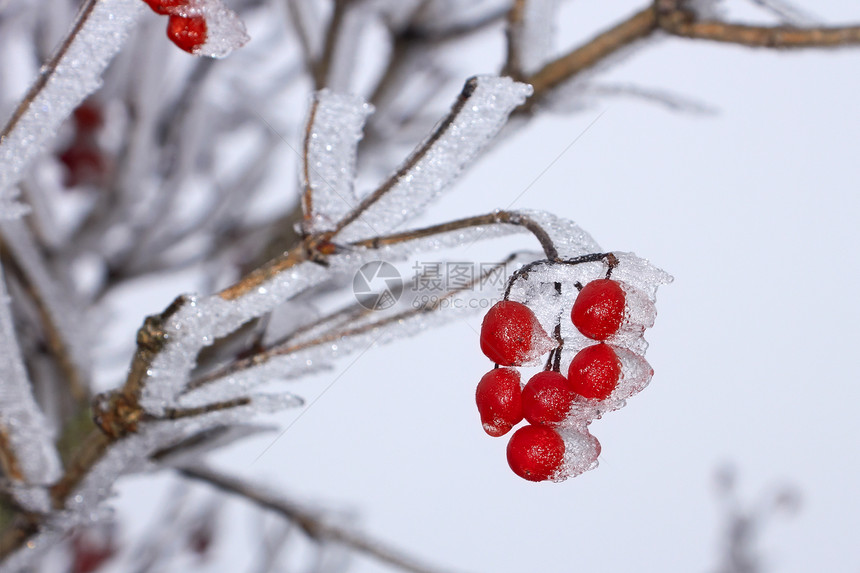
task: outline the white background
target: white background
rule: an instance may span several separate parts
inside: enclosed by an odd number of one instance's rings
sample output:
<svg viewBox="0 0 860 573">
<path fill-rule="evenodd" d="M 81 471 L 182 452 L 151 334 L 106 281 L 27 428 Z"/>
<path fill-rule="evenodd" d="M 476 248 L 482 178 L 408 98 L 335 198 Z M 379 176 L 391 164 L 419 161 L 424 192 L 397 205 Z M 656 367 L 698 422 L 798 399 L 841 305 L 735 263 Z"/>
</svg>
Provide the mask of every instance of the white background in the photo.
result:
<svg viewBox="0 0 860 573">
<path fill-rule="evenodd" d="M 794 488 L 803 497 L 800 512 L 768 522 L 759 544 L 769 570 L 846 572 L 860 569 L 857 534 L 860 530 L 858 380 L 857 326 L 860 321 L 857 220 L 860 138 L 860 50 L 778 52 L 666 38 L 647 45 L 604 74 L 604 80 L 678 93 L 717 109 L 709 116 L 680 113 L 637 99 L 605 98 L 574 114 L 543 115 L 492 151 L 424 219 L 435 222 L 505 207 L 545 209 L 578 222 L 608 250 L 633 251 L 673 274 L 676 281 L 658 292 L 658 316 L 647 357 L 656 372 L 650 387 L 623 408 L 591 426 L 604 447 L 598 469 L 561 484 L 524 482 L 508 470 L 505 458 L 506 439 L 491 439 L 482 432 L 473 403 L 475 384 L 490 366 L 477 347 L 481 315 L 340 361 L 336 369 L 294 387 L 312 406 L 277 417 L 281 426 L 296 423 L 255 462 L 274 435 L 247 441 L 214 458 L 234 471 L 263 481 L 297 498 L 356 510 L 366 531 L 428 561 L 454 570 L 475 572 L 658 571 L 713 571 L 718 565 L 725 518 L 713 485 L 715 470 L 728 463 L 736 468 L 741 500 L 750 507 L 784 485 Z M 640 7 L 638 2 L 614 2 L 611 10 L 594 3 L 567 3 L 559 21 L 560 49 Z M 226 572 L 253 560 L 235 536 L 253 535 L 249 515 L 234 507 L 233 541 L 211 567 Z M 827 23 L 860 22 L 857 2 L 832 0 L 805 4 Z M 117 506 L 130 512 L 145 491 L 149 506 L 162 495 L 140 480 L 129 480 Z M 368 573 L 389 569 L 361 558 L 354 571 Z M 463 62 L 463 76 L 494 71 Z M 560 154 L 603 111 L 603 115 L 571 148 Z M 485 50 L 501 50 L 500 39 Z"/>
</svg>

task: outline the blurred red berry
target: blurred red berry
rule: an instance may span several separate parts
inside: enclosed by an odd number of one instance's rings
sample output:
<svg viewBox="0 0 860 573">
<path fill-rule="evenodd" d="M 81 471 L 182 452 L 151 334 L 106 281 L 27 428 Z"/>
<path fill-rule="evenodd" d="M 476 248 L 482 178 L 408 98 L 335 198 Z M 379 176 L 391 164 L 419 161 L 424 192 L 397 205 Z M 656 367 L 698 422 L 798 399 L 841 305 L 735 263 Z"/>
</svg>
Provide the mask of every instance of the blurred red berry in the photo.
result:
<svg viewBox="0 0 860 573">
<path fill-rule="evenodd" d="M 520 375 L 518 371 L 508 368 L 497 368 L 484 375 L 478 384 L 476 392 L 476 402 L 483 427 L 486 433 L 494 437 L 502 436 L 523 419 Z"/>
<path fill-rule="evenodd" d="M 92 143 L 75 142 L 59 155 L 60 162 L 64 164 L 66 171 L 64 178 L 64 185 L 69 188 L 84 184 L 98 185 L 103 182 L 108 169 L 107 161 L 99 149 Z"/>
<path fill-rule="evenodd" d="M 527 480 L 536 482 L 546 480 L 560 473 L 564 458 L 565 446 L 561 437 L 552 429 L 545 426 L 528 425 L 519 429 L 513 434 L 507 447 L 507 459 L 510 467 L 517 475 Z"/>
<path fill-rule="evenodd" d="M 207 26 L 205 18 L 201 16 L 185 17 L 174 15 L 170 15 L 167 28 L 167 35 L 169 39 L 175 43 L 178 47 L 187 52 L 192 53 L 206 42 L 207 36 Z"/>
<path fill-rule="evenodd" d="M 523 390 L 522 399 L 523 414 L 526 420 L 532 424 L 549 425 L 556 424 L 563 421 L 567 416 L 575 396 L 566 378 L 561 373 L 550 371 L 544 371 L 537 374 L 530 379 Z"/>
<path fill-rule="evenodd" d="M 71 542 L 72 559 L 70 565 L 70 573 L 94 573 L 103 567 L 116 553 L 116 548 L 110 535 L 99 535 L 103 532 L 96 532 L 84 530 L 73 535 Z"/>
<path fill-rule="evenodd" d="M 571 315 L 572 322 L 583 335 L 594 340 L 605 340 L 616 333 L 620 328 L 624 318 L 626 296 L 619 283 L 610 279 L 598 279 L 587 284 L 579 293 L 572 308 Z"/>
<path fill-rule="evenodd" d="M 616 387 L 621 376 L 621 363 L 617 355 L 609 345 L 601 343 L 584 348 L 573 359 L 569 367 L 568 376 L 568 381 L 572 390 L 577 394 L 589 399 L 603 400 L 609 397 Z"/>
<path fill-rule="evenodd" d="M 520 366 L 533 360 L 552 348 L 552 341 L 543 329 L 532 311 L 524 304 L 512 301 L 500 301 L 490 308 L 483 320 L 480 338 L 481 349 L 486 356 L 495 363 L 505 366 Z"/>
</svg>

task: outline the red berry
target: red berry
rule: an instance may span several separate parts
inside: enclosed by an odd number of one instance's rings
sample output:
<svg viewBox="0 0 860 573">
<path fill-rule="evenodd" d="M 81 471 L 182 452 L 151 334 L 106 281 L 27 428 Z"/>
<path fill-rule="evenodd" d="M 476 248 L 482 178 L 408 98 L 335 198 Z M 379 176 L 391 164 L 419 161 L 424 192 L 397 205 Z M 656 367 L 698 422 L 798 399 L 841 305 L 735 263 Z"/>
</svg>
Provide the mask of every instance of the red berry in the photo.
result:
<svg viewBox="0 0 860 573">
<path fill-rule="evenodd" d="M 563 463 L 565 448 L 563 440 L 553 429 L 543 426 L 528 425 L 519 429 L 513 434 L 507 447 L 507 458 L 510 468 L 519 476 L 530 481 L 543 481 L 559 474 Z"/>
<path fill-rule="evenodd" d="M 621 363 L 617 355 L 609 345 L 601 343 L 584 348 L 573 359 L 568 370 L 568 382 L 575 393 L 589 399 L 603 400 L 609 397 L 616 387 L 621 376 Z"/>
<path fill-rule="evenodd" d="M 84 184 L 100 185 L 103 181 L 108 169 L 108 164 L 105 158 L 95 144 L 83 142 L 74 144 L 60 154 L 58 159 L 66 166 L 66 172 L 64 178 L 64 185 L 69 188 Z"/>
<path fill-rule="evenodd" d="M 561 422 L 566 418 L 575 397 L 566 378 L 561 373 L 550 371 L 545 371 L 537 374 L 530 379 L 523 390 L 522 399 L 523 414 L 526 420 L 532 424 L 550 425 Z"/>
<path fill-rule="evenodd" d="M 626 298 L 625 293 L 618 282 L 608 279 L 599 279 L 588 283 L 579 293 L 572 308 L 571 315 L 572 322 L 583 335 L 594 340 L 605 340 L 616 333 L 621 326 L 624 317 Z"/>
<path fill-rule="evenodd" d="M 182 7 L 188 5 L 188 0 L 144 0 L 150 7 L 153 11 L 159 14 L 164 15 L 170 14 L 174 12 L 176 8 Z"/>
<path fill-rule="evenodd" d="M 185 17 L 174 15 L 170 15 L 167 28 L 167 36 L 172 41 L 180 48 L 185 51 L 191 53 L 204 44 L 207 38 L 207 26 L 205 18 L 201 16 Z"/>
<path fill-rule="evenodd" d="M 509 368 L 497 368 L 484 375 L 478 385 L 476 392 L 476 401 L 483 427 L 487 434 L 494 437 L 502 436 L 523 419 L 521 396 L 522 391 L 519 372 Z"/>
<path fill-rule="evenodd" d="M 486 356 L 495 363 L 505 366 L 520 366 L 533 360 L 551 349 L 553 342 L 540 325 L 533 312 L 524 304 L 512 301 L 501 301 L 489 309 L 483 321 L 480 338 L 481 349 Z"/>
</svg>

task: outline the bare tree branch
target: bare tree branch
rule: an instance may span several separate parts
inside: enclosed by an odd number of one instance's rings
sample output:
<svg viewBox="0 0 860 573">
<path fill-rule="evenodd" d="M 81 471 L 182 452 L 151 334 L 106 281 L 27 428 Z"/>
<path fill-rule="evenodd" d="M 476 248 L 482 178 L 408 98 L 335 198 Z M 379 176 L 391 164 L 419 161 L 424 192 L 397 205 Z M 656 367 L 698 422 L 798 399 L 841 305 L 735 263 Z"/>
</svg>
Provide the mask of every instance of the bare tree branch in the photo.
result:
<svg viewBox="0 0 860 573">
<path fill-rule="evenodd" d="M 319 513 L 308 510 L 296 503 L 282 497 L 266 492 L 265 488 L 224 474 L 203 466 L 185 467 L 178 470 L 183 476 L 205 482 L 229 493 L 241 496 L 262 507 L 276 512 L 302 529 L 310 538 L 342 544 L 360 553 L 404 571 L 415 573 L 442 573 L 443 570 L 423 564 L 399 550 L 392 548 L 385 543 L 353 530 L 327 522 Z"/>
</svg>

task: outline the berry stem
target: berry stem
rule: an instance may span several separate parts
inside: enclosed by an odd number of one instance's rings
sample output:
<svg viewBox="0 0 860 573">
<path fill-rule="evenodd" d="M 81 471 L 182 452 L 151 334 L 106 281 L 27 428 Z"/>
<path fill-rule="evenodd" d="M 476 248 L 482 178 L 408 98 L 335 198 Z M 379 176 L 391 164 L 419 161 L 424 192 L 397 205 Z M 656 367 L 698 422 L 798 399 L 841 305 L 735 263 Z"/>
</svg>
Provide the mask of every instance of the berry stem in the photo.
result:
<svg viewBox="0 0 860 573">
<path fill-rule="evenodd" d="M 461 219 L 438 225 L 387 235 L 350 243 L 350 246 L 377 249 L 382 247 L 401 243 L 467 228 L 498 224 L 507 224 L 520 226 L 528 230 L 538 239 L 548 260 L 558 260 L 558 252 L 550 236 L 536 220 L 517 212 L 500 210 L 495 212 Z"/>
<path fill-rule="evenodd" d="M 512 274 L 508 281 L 504 295 L 504 299 L 508 300 L 512 288 L 515 282 L 521 278 L 527 280 L 529 272 L 536 267 L 555 264 L 574 265 L 600 261 L 605 259 L 609 267 L 607 273 L 611 272 L 611 269 L 618 265 L 618 259 L 611 253 L 593 253 L 569 259 L 543 259 L 531 262 L 523 266 Z"/>
</svg>

